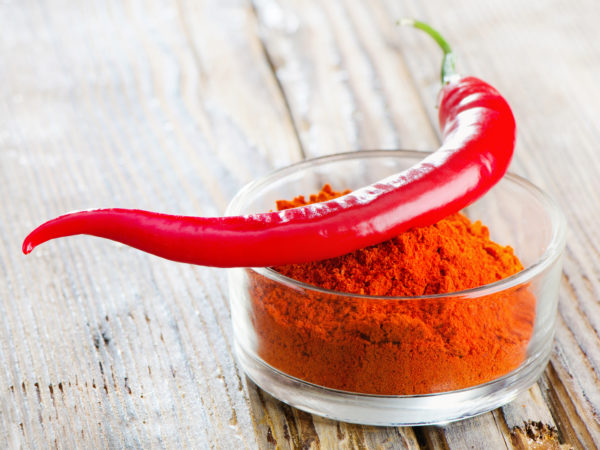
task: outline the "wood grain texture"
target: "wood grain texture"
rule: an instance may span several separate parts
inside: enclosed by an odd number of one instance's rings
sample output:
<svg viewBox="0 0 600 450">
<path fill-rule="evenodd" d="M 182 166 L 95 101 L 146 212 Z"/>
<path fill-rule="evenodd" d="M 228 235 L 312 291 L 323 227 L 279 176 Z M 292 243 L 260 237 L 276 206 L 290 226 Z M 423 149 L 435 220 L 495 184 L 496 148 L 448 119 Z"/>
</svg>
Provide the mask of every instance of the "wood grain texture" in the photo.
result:
<svg viewBox="0 0 600 450">
<path fill-rule="evenodd" d="M 452 2 L 452 8 L 440 0 L 422 1 L 177 0 L 70 2 L 64 0 L 12 1 L 0 2 L 0 178 L 0 440 L 10 448 L 528 448 L 594 448 L 600 446 L 600 232 L 597 227 L 600 199 L 599 157 L 600 52 L 596 35 L 600 4 L 594 0 L 558 1 Z M 29 230 L 43 220 L 69 210 L 106 206 L 132 207 L 184 214 L 218 215 L 241 186 L 253 178 L 302 158 L 366 148 L 434 149 L 439 141 L 435 105 L 438 82 L 439 50 L 423 34 L 395 27 L 396 18 L 415 16 L 438 26 L 457 50 L 461 72 L 476 74 L 501 89 L 512 105 L 519 125 L 518 148 L 512 168 L 553 194 L 568 217 L 569 230 L 554 350 L 544 377 L 524 395 L 496 411 L 442 427 L 403 428 L 358 426 L 320 418 L 284 405 L 255 386 L 240 371 L 234 360 L 225 274 L 221 270 L 173 264 L 116 244 L 89 238 L 73 238 L 44 245 L 27 258 L 20 255 L 20 243 Z"/>
</svg>

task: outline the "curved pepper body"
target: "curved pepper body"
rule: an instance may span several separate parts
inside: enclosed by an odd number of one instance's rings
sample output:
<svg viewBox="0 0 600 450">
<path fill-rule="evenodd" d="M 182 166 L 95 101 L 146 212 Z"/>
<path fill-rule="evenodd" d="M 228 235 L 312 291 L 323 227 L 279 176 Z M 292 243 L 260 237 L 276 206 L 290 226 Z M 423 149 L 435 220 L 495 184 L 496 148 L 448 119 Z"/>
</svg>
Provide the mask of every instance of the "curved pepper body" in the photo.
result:
<svg viewBox="0 0 600 450">
<path fill-rule="evenodd" d="M 176 216 L 138 210 L 106 209 L 83 211 L 64 215 L 43 224 L 28 235 L 23 244 L 23 253 L 29 253 L 39 244 L 54 238 L 84 234 L 110 239 L 173 261 L 217 267 L 253 267 L 299 263 L 334 257 L 389 239 L 412 227 L 429 225 L 463 208 L 483 195 L 505 174 L 512 156 L 515 142 L 515 121 L 509 105 L 493 87 L 477 78 L 467 77 L 444 85 L 441 93 L 439 120 L 443 140 L 441 147 L 418 164 L 405 171 L 331 201 L 282 211 L 243 216 L 206 218 Z"/>
</svg>

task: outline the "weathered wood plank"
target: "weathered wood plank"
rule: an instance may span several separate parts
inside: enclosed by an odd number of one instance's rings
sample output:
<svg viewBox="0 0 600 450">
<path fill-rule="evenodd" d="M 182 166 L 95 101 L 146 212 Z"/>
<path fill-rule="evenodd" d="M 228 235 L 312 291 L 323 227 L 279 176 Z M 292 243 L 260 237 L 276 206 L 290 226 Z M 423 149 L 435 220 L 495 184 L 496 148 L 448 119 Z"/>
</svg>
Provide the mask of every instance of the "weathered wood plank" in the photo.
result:
<svg viewBox="0 0 600 450">
<path fill-rule="evenodd" d="M 551 437 L 550 445 L 589 449 L 600 446 L 600 303 L 600 267 L 597 220 L 600 193 L 597 107 L 600 94 L 596 20 L 600 5 L 592 0 L 581 0 L 567 6 L 558 0 L 496 4 L 458 0 L 450 8 L 443 2 L 387 1 L 278 2 L 271 0 L 100 2 L 79 5 L 59 0 L 0 4 L 2 62 L 0 69 L 0 200 L 0 435 L 9 446 L 108 447 L 420 448 L 519 447 L 539 443 L 538 434 Z M 20 241 L 28 230 L 42 220 L 68 210 L 100 206 L 136 207 L 189 214 L 219 214 L 244 181 L 300 158 L 362 148 L 434 148 L 438 141 L 434 102 L 438 84 L 439 51 L 424 35 L 393 25 L 400 16 L 420 17 L 437 25 L 459 52 L 459 67 L 492 82 L 509 98 L 519 122 L 518 152 L 512 168 L 555 194 L 568 216 L 570 229 L 555 347 L 551 364 L 537 387 L 501 410 L 445 427 L 411 429 L 363 427 L 321 419 L 283 405 L 248 382 L 234 363 L 224 274 L 218 270 L 177 265 L 97 240 L 74 238 L 42 247 L 26 260 L 18 254 Z"/>
<path fill-rule="evenodd" d="M 439 16 L 439 7 L 429 4 L 419 7 L 393 2 L 362 4 L 358 2 L 329 2 L 325 5 L 288 2 L 285 6 L 265 0 L 254 2 L 265 28 L 263 34 L 267 50 L 280 67 L 304 67 L 289 78 L 285 71 L 277 72 L 295 121 L 312 130 L 311 123 L 320 121 L 320 111 L 325 110 L 337 123 L 335 140 L 359 148 L 381 146 L 372 142 L 386 142 L 389 123 L 397 124 L 405 117 L 414 117 L 416 111 L 424 111 L 420 125 L 412 131 L 432 130 L 428 123 L 435 124 L 434 94 L 437 87 L 437 50 L 426 36 L 416 36 L 395 28 L 390 17 L 418 16 L 438 25 L 458 50 L 459 55 L 473 55 L 462 59 L 459 66 L 466 73 L 475 73 L 497 85 L 514 105 L 520 128 L 519 146 L 514 169 L 548 186 L 548 179 L 568 179 L 556 173 L 562 168 L 546 157 L 549 150 L 558 159 L 562 150 L 540 131 L 551 123 L 555 134 L 563 130 L 558 124 L 567 122 L 560 95 L 552 86 L 557 80 L 547 76 L 558 57 L 557 48 L 547 45 L 547 40 L 537 39 L 529 49 L 522 46 L 523 38 L 533 33 L 548 35 L 551 42 L 566 42 L 576 18 L 572 12 L 564 16 L 551 14 L 544 8 L 547 21 L 538 23 L 533 32 L 522 24 L 541 12 L 541 3 L 504 9 L 483 5 L 474 9 L 470 2 L 459 2 L 446 14 Z M 496 438 L 507 446 L 513 445 L 514 430 L 527 428 L 528 420 L 540 420 L 554 430 L 555 424 L 547 407 L 536 397 L 527 396 L 518 400 L 525 406 L 521 409 L 513 404 L 505 408 L 502 414 L 495 413 L 503 425 L 496 425 L 490 415 L 472 419 L 471 423 L 479 423 L 467 431 L 465 423 L 448 426 L 442 436 L 439 446 L 457 446 L 462 441 L 482 444 Z M 389 99 L 408 91 L 412 99 L 400 103 L 410 106 L 412 114 L 404 110 L 385 112 L 390 121 L 371 120 L 392 103 Z M 597 333 L 591 328 L 576 333 L 590 343 L 584 357 L 580 352 L 568 364 L 577 365 L 598 350 Z M 313 135 L 299 133 L 307 153 L 328 153 L 327 145 L 314 144 Z M 385 86 L 391 74 L 404 81 L 392 90 L 368 90 L 369 86 Z M 589 379 L 582 383 L 586 390 L 594 387 L 594 378 L 588 367 L 579 367 Z M 543 62 L 538 68 L 526 63 L 532 56 L 541 54 Z M 535 98 L 543 98 L 546 103 L 531 102 L 530 89 L 536 89 Z M 343 76 L 333 88 L 320 92 L 320 85 L 331 86 L 342 72 Z M 426 146 L 433 149 L 436 136 L 429 133 Z M 597 7 L 588 3 L 577 12 L 590 11 Z M 493 35 L 483 24 L 494 23 Z M 585 320 L 582 316 L 573 317 L 573 323 Z M 574 164 L 582 155 L 572 154 Z M 599 190 L 595 189 L 589 198 L 596 198 Z M 594 261 L 587 259 L 585 268 L 592 266 Z M 546 154 L 542 157 L 536 148 L 543 148 Z M 589 400 L 580 404 L 593 408 Z M 300 66 L 297 61 L 307 61 L 312 62 Z M 558 445 L 562 436 L 553 436 Z M 572 78 L 570 74 L 562 72 L 560 76 Z M 356 113 L 343 115 L 349 109 Z M 574 344 L 569 354 L 579 347 Z M 578 441 L 567 439 L 573 446 Z M 268 22 L 272 16 L 280 20 Z M 586 299 L 570 299 L 586 303 Z M 329 111 L 333 104 L 338 110 Z M 292 23 L 293 27 L 280 26 Z M 384 51 L 383 42 L 389 45 Z"/>
<path fill-rule="evenodd" d="M 564 444 L 554 419 L 541 393 L 537 384 L 508 404 L 495 416 L 505 424 L 507 429 L 505 433 L 510 435 L 513 446 L 519 449 L 524 449 L 537 446 L 541 448 L 561 448 L 561 445 L 568 449 L 570 444 Z"/>
<path fill-rule="evenodd" d="M 18 255 L 18 244 L 33 225 L 60 212 L 93 206 L 125 206 L 193 214 L 219 214 L 240 185 L 275 166 L 288 164 L 300 157 L 300 149 L 282 97 L 257 37 L 255 17 L 247 2 L 179 2 L 119 2 L 78 5 L 43 2 L 24 5 L 2 4 L 3 38 L 1 42 L 6 65 L 1 106 L 3 130 L 0 152 L 0 170 L 3 174 L 0 255 L 4 282 L 0 284 L 2 314 L 0 348 L 2 403 L 2 428 L 15 446 L 42 443 L 63 448 L 84 447 L 195 447 L 199 446 L 254 447 L 256 443 L 247 393 L 233 360 L 224 274 L 214 270 L 175 265 L 104 242 L 77 238 L 38 250 L 27 261 Z M 223 34 L 236 34 L 238 40 L 222 40 Z M 252 160 L 252 164 L 239 164 L 240 159 Z M 227 29 L 219 25 L 228 16 Z"/>
<path fill-rule="evenodd" d="M 261 22 L 261 34 L 287 99 L 306 154 L 312 156 L 369 148 L 409 148 L 430 149 L 436 142 L 435 135 L 414 88 L 413 80 L 403 61 L 387 40 L 387 35 L 382 33 L 377 20 L 382 13 L 380 4 L 359 2 L 292 2 L 280 3 L 270 0 L 256 0 L 254 4 Z M 394 29 L 393 21 L 388 23 L 388 29 Z"/>
</svg>

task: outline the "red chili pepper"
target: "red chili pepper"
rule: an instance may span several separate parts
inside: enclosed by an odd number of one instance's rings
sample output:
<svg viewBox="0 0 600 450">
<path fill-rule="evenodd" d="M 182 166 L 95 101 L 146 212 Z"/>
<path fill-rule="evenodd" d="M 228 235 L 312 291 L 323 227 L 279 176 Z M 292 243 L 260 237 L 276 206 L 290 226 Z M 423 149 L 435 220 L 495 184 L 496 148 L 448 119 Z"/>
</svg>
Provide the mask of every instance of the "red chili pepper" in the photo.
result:
<svg viewBox="0 0 600 450">
<path fill-rule="evenodd" d="M 512 157 L 515 141 L 515 122 L 510 107 L 501 95 L 491 85 L 472 77 L 459 77 L 454 73 L 453 54 L 448 44 L 434 29 L 420 22 L 405 22 L 425 31 L 436 40 L 444 52 L 442 75 L 443 86 L 440 96 L 439 119 L 443 140 L 441 147 L 410 169 L 331 201 L 282 211 L 232 217 L 182 217 L 137 210 L 107 209 L 84 211 L 63 215 L 38 227 L 24 241 L 23 250 L 26 254 L 39 244 L 54 238 L 80 234 L 86 234 L 114 240 L 167 259 L 187 263 L 220 267 L 270 266 L 305 262 L 333 257 L 389 239 L 412 227 L 429 225 L 465 207 L 483 195 L 504 175 Z"/>
</svg>

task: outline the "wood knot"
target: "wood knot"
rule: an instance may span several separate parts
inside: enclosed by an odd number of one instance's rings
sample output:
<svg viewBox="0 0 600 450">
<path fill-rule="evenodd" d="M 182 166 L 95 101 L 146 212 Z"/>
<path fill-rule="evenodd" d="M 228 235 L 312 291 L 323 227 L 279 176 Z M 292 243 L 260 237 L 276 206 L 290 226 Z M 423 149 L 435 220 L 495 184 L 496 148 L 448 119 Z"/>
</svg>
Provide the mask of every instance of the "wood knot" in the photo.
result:
<svg viewBox="0 0 600 450">
<path fill-rule="evenodd" d="M 515 449 L 540 450 L 544 449 L 555 450 L 566 450 L 574 448 L 570 445 L 560 443 L 558 431 L 554 426 L 546 424 L 540 421 L 529 421 L 520 426 L 516 426 L 511 429 L 511 436 Z"/>
</svg>

